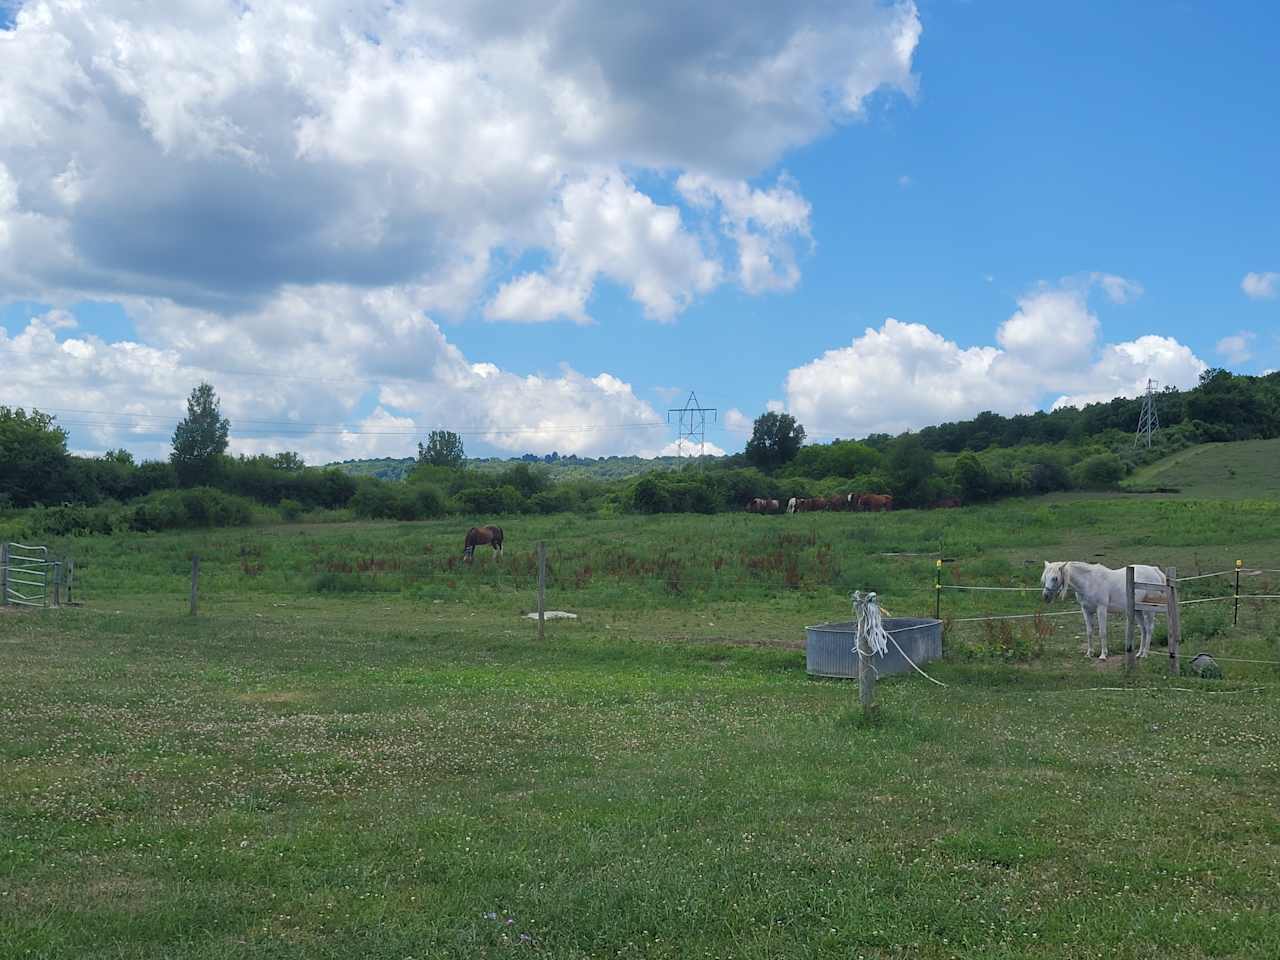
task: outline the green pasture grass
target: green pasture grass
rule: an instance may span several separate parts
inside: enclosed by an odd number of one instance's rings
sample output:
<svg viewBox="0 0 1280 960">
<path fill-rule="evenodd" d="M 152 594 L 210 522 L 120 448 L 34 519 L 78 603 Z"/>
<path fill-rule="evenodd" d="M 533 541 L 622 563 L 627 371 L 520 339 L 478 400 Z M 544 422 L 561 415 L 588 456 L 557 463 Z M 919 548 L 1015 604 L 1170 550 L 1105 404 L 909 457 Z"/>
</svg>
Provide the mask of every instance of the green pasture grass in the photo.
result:
<svg viewBox="0 0 1280 960">
<path fill-rule="evenodd" d="M 1246 601 L 1233 628 L 1229 601 L 1185 608 L 1183 655 L 1205 648 L 1223 658 L 1225 680 L 1169 679 L 1164 648 L 1126 677 L 1115 619 L 1109 663 L 1085 662 L 1075 616 L 1017 628 L 1036 642 L 1009 659 L 983 625 L 952 625 L 946 659 L 927 668 L 946 688 L 903 676 L 881 682 L 879 721 L 863 722 L 852 683 L 808 679 L 803 670 L 803 625 L 848 616 L 848 588 L 877 588 L 893 614 L 926 614 L 933 603 L 934 556 L 882 556 L 943 550 L 947 584 L 1034 584 L 1043 559 L 1151 560 L 1209 573 L 1242 554 L 1254 565 L 1280 568 L 1276 503 L 1114 499 L 893 514 L 791 517 L 527 518 L 507 524 L 507 557 L 458 568 L 463 523 L 357 524 L 80 539 L 52 546 L 77 558 L 80 607 L 0 616 L 0 957 L 808 957 L 1272 957 L 1280 955 L 1280 668 L 1225 659 L 1280 660 L 1280 605 Z M 541 538 L 553 559 L 547 605 L 580 614 L 536 639 L 528 556 Z M 1040 610 L 1038 595 L 944 593 L 944 617 Z M 202 556 L 201 616 L 186 616 L 190 553 Z M 1229 593 L 1229 578 L 1188 583 L 1185 595 Z M 332 588 L 320 576 L 350 578 L 361 586 Z"/>
<path fill-rule="evenodd" d="M 1197 445 L 1183 450 L 1135 472 L 1125 485 L 1139 488 L 1162 487 L 1176 490 L 1180 496 L 1198 498 L 1227 498 L 1231 499 L 1280 498 L 1280 439 L 1271 439 Z"/>
</svg>

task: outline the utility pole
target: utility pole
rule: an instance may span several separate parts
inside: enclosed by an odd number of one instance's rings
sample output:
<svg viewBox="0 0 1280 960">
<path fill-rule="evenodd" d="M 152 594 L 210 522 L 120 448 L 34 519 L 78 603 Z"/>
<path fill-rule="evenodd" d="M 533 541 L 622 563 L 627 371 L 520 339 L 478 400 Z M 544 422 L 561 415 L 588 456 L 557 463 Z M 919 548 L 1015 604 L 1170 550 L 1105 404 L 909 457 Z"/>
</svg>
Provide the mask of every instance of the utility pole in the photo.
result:
<svg viewBox="0 0 1280 960">
<path fill-rule="evenodd" d="M 667 413 L 667 423 L 672 424 L 672 415 L 676 414 L 678 418 L 677 455 L 683 457 L 686 442 L 691 447 L 696 444 L 698 448 L 697 456 L 705 455 L 705 432 L 707 413 L 711 414 L 712 422 L 716 422 L 717 408 L 700 406 L 695 393 L 692 389 L 689 397 L 682 408 L 670 408 Z"/>
<path fill-rule="evenodd" d="M 1150 448 L 1153 433 L 1159 430 L 1158 414 L 1155 402 L 1155 393 L 1158 382 L 1148 379 L 1142 405 L 1138 426 L 1136 431 L 1134 445 Z"/>
</svg>

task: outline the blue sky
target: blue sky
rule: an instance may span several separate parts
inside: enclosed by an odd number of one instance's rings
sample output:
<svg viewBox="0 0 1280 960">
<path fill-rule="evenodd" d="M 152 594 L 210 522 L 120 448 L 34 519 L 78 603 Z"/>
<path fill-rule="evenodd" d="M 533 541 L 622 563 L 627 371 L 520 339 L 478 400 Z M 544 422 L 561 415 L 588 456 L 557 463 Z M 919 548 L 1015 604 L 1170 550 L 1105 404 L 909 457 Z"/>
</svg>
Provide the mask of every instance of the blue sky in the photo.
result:
<svg viewBox="0 0 1280 960">
<path fill-rule="evenodd" d="M 162 417 L 176 417 L 195 377 L 208 376 L 241 429 L 238 450 L 301 448 L 309 460 L 412 453 L 414 437 L 437 425 L 464 431 L 471 453 L 658 453 L 673 434 L 645 427 L 692 388 L 721 414 L 709 437 L 719 449 L 740 449 L 749 420 L 771 404 L 794 412 L 816 438 L 908 429 L 993 408 L 1006 412 L 1135 392 L 1148 377 L 1188 386 L 1206 365 L 1256 373 L 1280 367 L 1280 239 L 1275 5 L 938 2 L 799 6 L 784 16 L 768 5 L 710 5 L 695 19 L 657 15 L 630 35 L 584 3 L 490 22 L 478 8 L 452 25 L 465 53 L 451 62 L 414 24 L 389 20 L 379 6 L 318 5 L 335 27 L 362 22 L 394 56 L 335 48 L 322 32 L 298 36 L 306 56 L 350 56 L 347 85 L 294 64 L 222 65 L 217 45 L 191 63 L 123 61 L 96 77 L 81 122 L 61 128 L 47 119 L 48 94 L 9 75 L 0 85 L 12 119 L 0 155 L 0 291 L 0 362 L 11 371 L 0 402 L 97 413 L 65 414 L 77 450 L 122 445 L 163 456 Z M 151 16 L 105 2 L 92 15 L 176 49 L 185 35 L 300 29 L 290 22 L 244 22 L 232 4 L 212 29 L 183 4 Z M 52 26 L 15 19 L 4 39 L 17 64 L 43 62 L 62 30 L 72 52 L 50 86 L 98 53 L 60 2 L 45 0 Z M 510 68 L 522 40 L 558 51 L 555 62 Z M 712 62 L 731 78 L 721 90 L 685 83 Z M 269 434 L 289 421 L 338 425 L 305 437 Z"/>
</svg>

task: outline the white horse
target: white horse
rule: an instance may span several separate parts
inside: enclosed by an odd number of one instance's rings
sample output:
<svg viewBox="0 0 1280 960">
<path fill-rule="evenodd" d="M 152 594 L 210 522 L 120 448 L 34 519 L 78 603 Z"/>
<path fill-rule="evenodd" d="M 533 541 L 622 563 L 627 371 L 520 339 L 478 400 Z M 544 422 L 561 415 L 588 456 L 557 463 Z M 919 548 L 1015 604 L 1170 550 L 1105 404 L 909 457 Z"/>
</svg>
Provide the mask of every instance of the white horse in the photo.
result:
<svg viewBox="0 0 1280 960">
<path fill-rule="evenodd" d="M 1085 621 L 1087 644 L 1087 656 L 1092 656 L 1093 625 L 1090 614 L 1096 617 L 1101 646 L 1100 659 L 1107 659 L 1107 611 L 1126 612 L 1126 569 L 1111 569 L 1101 565 L 1074 561 L 1060 562 L 1046 562 L 1042 576 L 1043 598 L 1046 602 L 1065 597 L 1068 589 L 1073 590 L 1080 605 Z M 1144 584 L 1166 584 L 1165 575 L 1160 568 L 1148 565 L 1134 565 L 1136 618 L 1141 631 L 1141 640 L 1137 656 L 1144 657 L 1148 654 L 1154 626 L 1155 612 L 1150 609 L 1142 609 L 1142 604 L 1165 604 L 1165 591 Z"/>
<path fill-rule="evenodd" d="M 786 514 L 793 514 L 797 512 L 798 498 L 792 496 L 788 501 L 786 509 Z"/>
</svg>

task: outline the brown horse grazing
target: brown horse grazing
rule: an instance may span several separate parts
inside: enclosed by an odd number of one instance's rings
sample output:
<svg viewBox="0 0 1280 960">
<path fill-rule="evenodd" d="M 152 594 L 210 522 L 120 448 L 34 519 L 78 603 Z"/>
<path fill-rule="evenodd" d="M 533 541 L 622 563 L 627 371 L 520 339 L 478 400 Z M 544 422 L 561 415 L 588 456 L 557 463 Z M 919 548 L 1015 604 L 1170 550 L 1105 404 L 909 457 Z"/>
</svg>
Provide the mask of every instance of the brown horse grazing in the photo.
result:
<svg viewBox="0 0 1280 960">
<path fill-rule="evenodd" d="M 473 562 L 475 547 L 487 544 L 491 545 L 498 559 L 502 557 L 503 545 L 503 532 L 501 527 L 490 525 L 479 527 L 471 527 L 466 534 L 463 558 L 465 563 Z"/>
<path fill-rule="evenodd" d="M 858 499 L 858 510 L 863 511 L 875 512 L 880 511 L 891 511 L 893 508 L 893 497 L 890 495 L 878 494 L 861 494 Z"/>
</svg>

